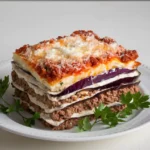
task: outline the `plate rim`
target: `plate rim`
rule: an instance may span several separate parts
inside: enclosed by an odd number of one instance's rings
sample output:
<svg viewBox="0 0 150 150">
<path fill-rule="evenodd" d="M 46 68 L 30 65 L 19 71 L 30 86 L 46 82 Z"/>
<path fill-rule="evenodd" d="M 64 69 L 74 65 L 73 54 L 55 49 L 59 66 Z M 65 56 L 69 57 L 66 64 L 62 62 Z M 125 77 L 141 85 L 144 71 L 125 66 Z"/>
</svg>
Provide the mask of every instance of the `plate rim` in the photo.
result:
<svg viewBox="0 0 150 150">
<path fill-rule="evenodd" d="M 47 141 L 60 142 L 83 142 L 94 141 L 103 140 L 110 139 L 121 136 L 137 131 L 145 127 L 146 125 L 147 127 L 150 123 L 150 121 L 148 122 L 143 124 L 139 126 L 132 129 L 131 129 L 124 131 L 120 132 L 109 135 L 98 136 L 92 137 L 82 137 L 78 138 L 80 137 L 74 139 L 72 138 L 67 138 L 65 141 L 64 137 L 58 138 L 60 139 L 54 138 L 53 138 L 47 137 L 49 138 L 43 137 L 35 136 L 20 132 L 6 128 L 5 127 L 0 125 L 0 129 L 1 129 L 10 133 L 24 137 L 35 139 Z"/>
</svg>

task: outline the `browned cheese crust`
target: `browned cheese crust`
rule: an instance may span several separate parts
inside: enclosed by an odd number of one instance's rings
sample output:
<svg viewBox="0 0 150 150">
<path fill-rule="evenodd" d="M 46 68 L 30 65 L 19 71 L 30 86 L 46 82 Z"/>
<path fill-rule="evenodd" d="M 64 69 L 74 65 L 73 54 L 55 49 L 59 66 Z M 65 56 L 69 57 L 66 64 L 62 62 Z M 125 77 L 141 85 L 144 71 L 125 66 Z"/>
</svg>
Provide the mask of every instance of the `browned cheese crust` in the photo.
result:
<svg viewBox="0 0 150 150">
<path fill-rule="evenodd" d="M 76 76 L 83 72 L 87 72 L 87 71 L 95 68 L 101 64 L 106 64 L 106 65 L 112 61 L 112 60 L 116 60 L 119 62 L 127 64 L 131 61 L 135 61 L 138 57 L 138 54 L 136 50 L 128 50 L 123 47 L 124 46 L 118 45 L 114 48 L 110 45 L 117 42 L 112 38 L 108 37 L 101 38 L 92 31 L 88 31 L 80 30 L 74 32 L 69 36 L 57 37 L 59 38 L 47 40 L 31 46 L 32 45 L 25 45 L 20 48 L 16 50 L 14 54 L 20 57 L 24 62 L 25 63 L 42 78 L 49 82 L 52 85 L 64 78 L 69 76 L 73 74 Z M 82 42 L 82 43 L 87 42 L 87 43 L 92 42 L 90 43 L 94 45 L 94 48 L 90 49 L 89 47 L 88 51 L 92 51 L 92 53 L 88 55 L 84 54 L 81 58 L 71 55 L 66 57 L 66 61 L 64 61 L 63 57 L 62 59 L 58 61 L 55 59 L 49 59 L 45 58 L 45 53 L 46 55 L 47 51 L 52 49 L 56 47 L 54 44 L 59 43 L 60 50 L 62 46 L 63 47 L 67 48 L 70 43 L 72 42 L 72 43 L 76 41 L 79 36 Z M 38 56 L 34 54 L 38 49 L 42 49 L 43 51 L 42 55 Z M 135 68 L 141 64 L 139 62 L 135 62 L 134 67 Z M 95 51 L 102 54 L 100 56 L 94 55 Z M 88 39 L 92 37 L 91 41 Z M 81 52 L 83 53 L 87 48 Z"/>
</svg>

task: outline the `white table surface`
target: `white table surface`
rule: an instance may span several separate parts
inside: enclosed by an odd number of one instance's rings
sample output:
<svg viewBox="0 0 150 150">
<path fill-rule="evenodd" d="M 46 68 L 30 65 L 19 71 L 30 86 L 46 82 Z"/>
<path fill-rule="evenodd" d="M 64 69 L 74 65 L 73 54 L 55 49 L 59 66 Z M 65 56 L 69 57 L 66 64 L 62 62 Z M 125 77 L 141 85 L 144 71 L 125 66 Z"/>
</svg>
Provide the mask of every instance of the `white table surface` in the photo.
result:
<svg viewBox="0 0 150 150">
<path fill-rule="evenodd" d="M 8 59 L 12 57 L 12 52 L 24 44 L 33 44 L 43 40 L 58 36 L 59 35 L 65 35 L 69 34 L 73 31 L 79 29 L 90 29 L 94 31 L 102 37 L 105 36 L 109 36 L 115 38 L 118 42 L 124 46 L 129 49 L 134 49 L 138 50 L 140 57 L 139 59 L 141 62 L 150 66 L 150 37 L 150 2 L 0 2 L 0 61 L 3 60 Z M 150 150 L 150 125 L 146 125 L 146 126 L 139 130 L 131 134 L 126 135 L 112 139 L 92 142 L 72 143 L 62 143 L 46 141 L 31 139 L 19 136 L 0 130 L 0 150 L 24 150 L 29 149 L 36 150 L 40 149 L 45 150 L 53 149 L 60 150 L 79 150 L 83 149 L 90 150 L 94 149 L 107 150 L 111 149 L 120 150 Z"/>
</svg>

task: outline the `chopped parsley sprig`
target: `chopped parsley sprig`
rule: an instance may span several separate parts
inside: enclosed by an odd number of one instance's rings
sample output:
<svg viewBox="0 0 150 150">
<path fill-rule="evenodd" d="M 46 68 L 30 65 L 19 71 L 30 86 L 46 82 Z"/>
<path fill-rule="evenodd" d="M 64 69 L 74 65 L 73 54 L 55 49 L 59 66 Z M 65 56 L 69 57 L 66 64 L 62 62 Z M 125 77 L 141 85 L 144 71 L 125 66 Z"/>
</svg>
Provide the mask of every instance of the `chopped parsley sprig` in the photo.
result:
<svg viewBox="0 0 150 150">
<path fill-rule="evenodd" d="M 84 118 L 79 120 L 78 123 L 78 129 L 80 132 L 85 131 L 90 131 L 95 124 L 101 119 L 101 122 L 104 124 L 108 125 L 108 127 L 114 127 L 120 122 L 124 122 L 125 120 L 123 119 L 132 114 L 133 110 L 138 109 L 148 108 L 150 107 L 149 96 L 147 95 L 143 95 L 139 92 L 135 93 L 136 94 L 132 94 L 129 92 L 126 94 L 122 94 L 121 97 L 121 103 L 126 105 L 125 109 L 119 112 L 115 112 L 111 110 L 111 108 L 101 103 L 99 106 L 100 107 L 95 108 L 94 114 L 95 120 L 92 124 L 89 117 L 84 117 Z"/>
<path fill-rule="evenodd" d="M 40 114 L 36 112 L 34 113 L 32 117 L 26 117 L 20 112 L 24 111 L 22 107 L 21 108 L 20 100 L 18 100 L 14 99 L 14 103 L 12 104 L 8 103 L 8 101 L 3 98 L 5 97 L 3 97 L 5 93 L 9 86 L 9 76 L 5 76 L 4 79 L 0 79 L 0 112 L 4 113 L 5 114 L 9 114 L 15 112 L 21 116 L 25 125 L 30 127 L 35 124 L 35 121 L 40 118 Z"/>
</svg>

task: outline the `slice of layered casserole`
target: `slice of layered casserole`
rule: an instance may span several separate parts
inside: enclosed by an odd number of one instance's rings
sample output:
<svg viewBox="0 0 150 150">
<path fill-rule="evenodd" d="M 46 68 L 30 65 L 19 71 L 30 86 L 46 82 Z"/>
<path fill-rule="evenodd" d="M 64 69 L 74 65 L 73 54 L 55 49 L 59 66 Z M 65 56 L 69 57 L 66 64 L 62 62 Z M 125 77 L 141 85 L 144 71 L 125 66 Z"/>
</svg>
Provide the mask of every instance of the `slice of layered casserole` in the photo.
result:
<svg viewBox="0 0 150 150">
<path fill-rule="evenodd" d="M 136 68 L 141 64 L 136 61 L 138 55 L 136 50 L 127 50 L 122 46 L 117 44 L 117 43 L 114 39 L 107 37 L 102 38 L 91 31 L 78 30 L 74 32 L 69 36 L 60 37 L 41 42 L 35 45 L 25 45 L 14 52 L 12 64 L 13 71 L 12 72 L 12 84 L 15 89 L 15 97 L 19 98 L 23 107 L 34 112 L 39 112 L 42 121 L 53 130 L 60 130 L 69 129 L 75 126 L 80 118 L 87 116 L 93 117 L 94 108 L 99 106 L 102 103 L 110 107 L 115 111 L 121 111 L 124 107 L 120 102 L 120 98 L 121 94 L 125 94 L 130 91 L 132 93 L 139 91 L 138 86 L 139 82 L 138 78 L 140 74 Z"/>
</svg>

